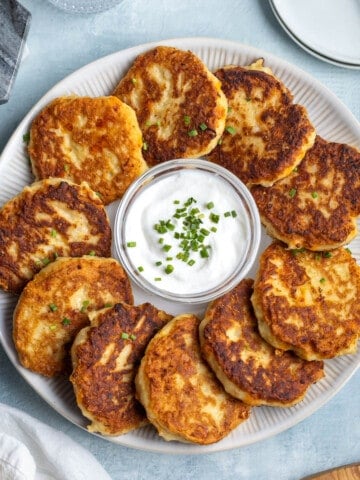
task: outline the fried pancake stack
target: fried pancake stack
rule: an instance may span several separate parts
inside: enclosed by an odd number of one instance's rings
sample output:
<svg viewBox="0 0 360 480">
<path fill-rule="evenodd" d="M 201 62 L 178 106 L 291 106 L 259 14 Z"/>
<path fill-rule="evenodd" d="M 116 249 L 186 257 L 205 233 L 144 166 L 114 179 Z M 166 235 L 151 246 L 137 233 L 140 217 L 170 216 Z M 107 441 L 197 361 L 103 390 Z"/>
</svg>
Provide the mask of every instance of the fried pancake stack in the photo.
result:
<svg viewBox="0 0 360 480">
<path fill-rule="evenodd" d="M 0 209 L 0 289 L 20 295 L 14 313 L 13 339 L 22 365 L 44 376 L 62 375 L 71 380 L 80 411 L 90 422 L 88 430 L 106 435 L 120 435 L 151 422 L 163 438 L 204 445 L 219 441 L 249 417 L 251 406 L 289 407 L 301 401 L 310 387 L 324 376 L 324 360 L 355 352 L 360 331 L 360 268 L 344 246 L 357 234 L 356 219 L 360 212 L 360 153 L 350 146 L 326 141 L 317 135 L 305 108 L 295 103 L 292 94 L 261 59 L 247 66 L 224 66 L 212 74 L 195 54 L 162 45 L 137 57 L 111 95 L 97 98 L 69 96 L 55 99 L 36 116 L 31 127 L 28 151 L 36 181 Z M 231 291 L 209 304 L 202 320 L 190 313 L 175 318 L 149 304 L 134 306 L 131 285 L 121 265 L 111 258 L 111 229 L 104 206 L 120 198 L 128 186 L 148 167 L 170 159 L 204 156 L 233 172 L 249 187 L 258 206 L 263 224 L 275 241 L 262 253 L 255 281 L 247 278 Z"/>
</svg>

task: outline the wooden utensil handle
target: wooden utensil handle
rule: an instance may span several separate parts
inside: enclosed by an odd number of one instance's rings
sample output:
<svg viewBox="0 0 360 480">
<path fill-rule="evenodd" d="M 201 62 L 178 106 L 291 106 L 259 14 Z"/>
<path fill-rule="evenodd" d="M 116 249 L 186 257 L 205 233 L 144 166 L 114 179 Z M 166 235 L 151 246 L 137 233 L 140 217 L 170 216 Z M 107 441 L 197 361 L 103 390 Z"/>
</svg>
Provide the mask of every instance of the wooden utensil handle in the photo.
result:
<svg viewBox="0 0 360 480">
<path fill-rule="evenodd" d="M 347 465 L 340 467 L 335 468 L 308 476 L 301 480 L 360 480 L 360 463 L 355 463 L 353 464 Z"/>
</svg>

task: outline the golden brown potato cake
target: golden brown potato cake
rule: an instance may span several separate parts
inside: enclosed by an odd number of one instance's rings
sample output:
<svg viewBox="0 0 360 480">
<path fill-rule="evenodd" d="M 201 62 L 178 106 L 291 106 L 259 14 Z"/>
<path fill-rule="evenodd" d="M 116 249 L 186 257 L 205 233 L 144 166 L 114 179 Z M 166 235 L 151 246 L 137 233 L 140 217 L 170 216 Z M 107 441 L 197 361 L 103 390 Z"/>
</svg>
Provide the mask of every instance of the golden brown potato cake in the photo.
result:
<svg viewBox="0 0 360 480">
<path fill-rule="evenodd" d="M 118 303 L 112 308 L 94 312 L 91 316 L 91 326 L 81 330 L 74 341 L 71 351 L 72 355 L 73 369 L 70 379 L 73 385 L 78 405 L 84 416 L 90 420 L 89 431 L 113 436 L 123 434 L 148 423 L 144 410 L 135 397 L 135 391 L 134 378 L 140 361 L 151 337 L 173 317 L 147 303 L 139 306 L 134 306 Z"/>
<path fill-rule="evenodd" d="M 175 440 L 200 444 L 210 444 L 218 441 L 227 435 L 242 422 L 247 419 L 250 413 L 249 407 L 227 394 L 201 356 L 198 334 L 199 320 L 193 314 L 185 314 L 177 317 L 167 324 L 151 341 L 142 360 L 135 382 L 138 397 L 145 408 L 148 417 L 165 440 Z"/>
<path fill-rule="evenodd" d="M 111 231 L 106 211 L 100 199 L 90 188 L 86 182 L 79 185 L 59 179 L 46 179 L 25 187 L 22 192 L 7 202 L 0 210 L 0 287 L 6 291 L 20 293 L 24 286 L 39 270 L 59 256 L 79 257 L 88 254 L 92 254 L 102 257 L 109 257 L 111 253 Z"/>
<path fill-rule="evenodd" d="M 208 153 L 215 147 L 224 129 L 227 109 L 227 102 L 219 81 L 207 68 L 199 58 L 189 51 L 184 51 L 172 47 L 160 46 L 138 56 L 129 70 L 116 87 L 114 94 L 135 110 L 145 140 L 143 155 L 149 165 L 154 165 L 170 159 L 199 157 Z"/>
<path fill-rule="evenodd" d="M 271 72 L 268 68 L 263 67 L 263 61 L 261 60 L 247 67 L 229 66 L 217 70 L 215 74 L 221 82 L 223 90 L 227 98 L 229 107 L 224 134 L 216 148 L 208 155 L 208 159 L 228 169 L 240 178 L 246 185 L 257 184 L 267 186 L 271 185 L 278 180 L 285 177 L 299 164 L 307 150 L 313 145 L 315 137 L 315 130 L 310 121 L 306 109 L 302 106 L 293 103 L 293 96 L 289 91 Z"/>
<path fill-rule="evenodd" d="M 25 367 L 46 376 L 54 376 L 65 372 L 69 366 L 68 355 L 71 344 L 79 330 L 88 325 L 90 312 L 112 305 L 121 301 L 132 304 L 133 298 L 130 282 L 121 265 L 115 259 L 88 256 L 79 258 L 60 258 L 41 270 L 26 286 L 20 296 L 14 312 L 13 333 L 14 343 L 21 362 Z"/>
<path fill-rule="evenodd" d="M 301 359 L 291 352 L 287 352 L 276 349 L 263 340 L 259 333 L 256 318 L 253 311 L 250 299 L 253 291 L 253 280 L 248 279 L 243 281 L 229 293 L 212 302 L 207 309 L 204 320 L 200 323 L 200 342 L 203 355 L 228 393 L 250 405 L 254 406 L 265 405 L 283 407 L 291 406 L 302 400 L 309 386 L 323 377 L 323 362 L 317 361 L 311 362 Z"/>
<path fill-rule="evenodd" d="M 332 249 L 346 244 L 357 235 L 356 218 L 360 213 L 360 152 L 345 144 L 327 142 L 318 136 L 312 149 L 308 151 L 302 162 L 292 174 L 268 188 L 257 186 L 252 187 L 251 191 L 259 209 L 262 222 L 271 236 L 285 242 L 291 249 L 304 247 L 311 250 L 319 251 Z"/>
<path fill-rule="evenodd" d="M 276 348 L 293 351 L 302 358 L 309 360 L 320 360 L 355 352 L 360 331 L 360 269 L 355 260 L 345 248 L 339 248 L 329 252 L 316 253 L 306 250 L 288 250 L 279 243 L 273 243 L 263 253 L 260 259 L 260 266 L 255 281 L 252 301 L 262 337 Z"/>
<path fill-rule="evenodd" d="M 94 98 L 71 96 L 56 98 L 39 113 L 32 123 L 30 133 L 30 140 L 28 148 L 34 174 L 37 179 L 42 179 L 52 177 L 64 178 L 77 183 L 87 181 L 93 190 L 98 193 L 105 205 L 121 197 L 131 182 L 146 170 L 147 166 L 142 155 L 142 135 L 135 113 L 129 106 L 112 96 Z"/>
</svg>

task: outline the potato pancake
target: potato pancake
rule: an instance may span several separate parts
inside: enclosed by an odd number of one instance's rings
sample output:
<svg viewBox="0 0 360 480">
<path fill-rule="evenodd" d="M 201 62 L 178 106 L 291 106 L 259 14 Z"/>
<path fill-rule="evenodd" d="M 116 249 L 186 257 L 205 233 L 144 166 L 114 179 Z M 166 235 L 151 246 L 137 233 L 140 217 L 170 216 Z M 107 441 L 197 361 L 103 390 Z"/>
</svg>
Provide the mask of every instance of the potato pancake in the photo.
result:
<svg viewBox="0 0 360 480">
<path fill-rule="evenodd" d="M 46 179 L 25 187 L 22 192 L 7 202 L 0 210 L 0 288 L 13 293 L 20 293 L 28 281 L 43 267 L 58 257 L 78 257 L 89 254 L 105 257 L 111 256 L 111 231 L 108 217 L 103 204 L 99 198 L 86 182 L 79 185 L 60 179 Z"/>
<path fill-rule="evenodd" d="M 151 340 L 143 358 L 135 381 L 138 397 L 145 408 L 148 417 L 165 440 L 175 440 L 200 444 L 210 444 L 218 441 L 227 435 L 242 422 L 248 418 L 250 411 L 249 407 L 226 393 L 222 386 L 201 356 L 198 334 L 199 321 L 193 314 L 185 314 L 177 317 L 170 322 Z"/>
<path fill-rule="evenodd" d="M 144 158 L 149 165 L 154 165 L 170 159 L 199 157 L 208 153 L 215 147 L 224 129 L 227 110 L 227 102 L 219 80 L 210 72 L 202 61 L 193 53 L 166 46 L 160 46 L 138 56 L 129 70 L 119 83 L 113 94 L 129 105 L 135 110 L 144 138 Z"/>
<path fill-rule="evenodd" d="M 260 266 L 255 281 L 252 300 L 261 336 L 276 348 L 293 351 L 299 356 L 307 360 L 321 360 L 355 352 L 360 331 L 360 267 L 348 251 L 343 248 L 321 253 L 304 250 L 289 250 L 279 243 L 273 243 L 263 253 L 260 259 Z"/>
<path fill-rule="evenodd" d="M 332 249 L 346 244 L 356 236 L 357 232 L 356 219 L 360 212 L 360 152 L 348 145 L 330 142 L 324 140 L 318 136 L 312 149 L 307 154 L 299 166 L 286 178 L 268 188 L 257 186 L 250 188 L 259 210 L 262 222 L 271 236 L 284 242 L 292 249 L 304 247 L 311 250 L 320 251 Z"/>
<path fill-rule="evenodd" d="M 75 340 L 71 351 L 72 355 L 73 371 L 70 378 L 73 385 L 78 405 L 84 416 L 91 421 L 87 429 L 92 432 L 98 432 L 104 435 L 120 435 L 148 423 L 144 410 L 135 397 L 135 391 L 134 378 L 140 361 L 151 337 L 173 317 L 149 304 L 134 306 L 119 303 L 112 308 L 102 310 L 91 315 L 91 326 L 85 328 L 80 331 Z"/>
<path fill-rule="evenodd" d="M 59 258 L 44 268 L 27 284 L 19 298 L 13 317 L 13 334 L 14 342 L 21 364 L 31 370 L 46 376 L 53 376 L 66 372 L 69 366 L 68 355 L 72 342 L 79 330 L 90 324 L 89 314 L 106 306 L 111 306 L 121 301 L 132 304 L 133 298 L 130 282 L 121 265 L 115 259 L 89 256 L 78 258 Z"/>
<path fill-rule="evenodd" d="M 299 164 L 308 149 L 313 145 L 315 137 L 315 130 L 310 121 L 306 109 L 302 106 L 293 103 L 293 97 L 289 90 L 263 66 L 261 60 L 247 67 L 233 66 L 223 67 L 214 73 L 221 82 L 222 88 L 227 98 L 229 107 L 224 134 L 216 148 L 208 155 L 208 159 L 228 169 L 240 178 L 246 185 L 257 184 L 268 186 L 285 177 Z"/>
<path fill-rule="evenodd" d="M 84 181 L 88 182 L 92 189 L 98 193 L 105 204 L 121 198 L 127 187 L 148 168 L 142 156 L 143 139 L 134 110 L 114 96 L 105 96 L 96 98 L 71 96 L 56 98 L 39 113 L 32 123 L 30 133 L 30 140 L 28 149 L 34 174 L 37 179 L 53 177 L 63 178 L 78 183 Z"/>
<path fill-rule="evenodd" d="M 301 359 L 291 352 L 287 352 L 274 348 L 261 337 L 258 330 L 257 322 L 250 299 L 253 291 L 253 280 L 248 279 L 243 281 L 229 293 L 212 302 L 207 309 L 204 320 L 200 323 L 200 338 L 202 353 L 228 393 L 252 406 L 266 405 L 281 407 L 289 407 L 301 401 L 310 385 L 324 376 L 323 369 L 323 362 L 317 361 L 311 362 Z"/>
</svg>

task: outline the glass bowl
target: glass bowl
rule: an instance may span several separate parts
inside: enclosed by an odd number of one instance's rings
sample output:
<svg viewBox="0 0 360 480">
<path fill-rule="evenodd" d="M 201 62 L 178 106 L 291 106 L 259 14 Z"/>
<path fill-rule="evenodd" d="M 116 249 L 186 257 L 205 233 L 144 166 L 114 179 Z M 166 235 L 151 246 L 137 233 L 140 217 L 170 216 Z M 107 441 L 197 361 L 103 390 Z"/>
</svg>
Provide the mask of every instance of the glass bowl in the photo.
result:
<svg viewBox="0 0 360 480">
<path fill-rule="evenodd" d="M 198 159 L 178 159 L 166 162 L 151 168 L 130 185 L 119 204 L 116 214 L 113 231 L 115 254 L 134 283 L 150 295 L 156 295 L 170 301 L 192 304 L 208 302 L 228 292 L 244 278 L 254 263 L 260 245 L 261 231 L 260 219 L 256 205 L 248 189 L 238 178 L 226 169 L 206 160 Z M 175 214 L 159 214 L 165 208 Z M 194 204 L 186 207 L 191 198 Z"/>
</svg>

